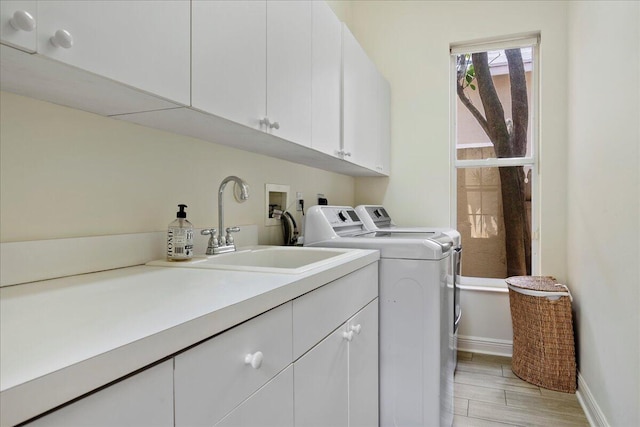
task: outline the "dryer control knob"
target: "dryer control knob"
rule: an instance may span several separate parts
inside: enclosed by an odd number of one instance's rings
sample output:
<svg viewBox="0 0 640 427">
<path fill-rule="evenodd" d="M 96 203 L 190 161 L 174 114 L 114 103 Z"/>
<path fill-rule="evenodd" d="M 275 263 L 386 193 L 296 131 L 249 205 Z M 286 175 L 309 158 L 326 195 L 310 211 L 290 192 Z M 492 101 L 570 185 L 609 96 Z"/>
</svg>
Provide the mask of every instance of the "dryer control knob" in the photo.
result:
<svg viewBox="0 0 640 427">
<path fill-rule="evenodd" d="M 340 220 L 344 222 L 347 221 L 348 217 L 346 212 L 344 210 L 340 210 L 342 211 L 339 211 L 338 216 L 340 219 Z"/>
</svg>

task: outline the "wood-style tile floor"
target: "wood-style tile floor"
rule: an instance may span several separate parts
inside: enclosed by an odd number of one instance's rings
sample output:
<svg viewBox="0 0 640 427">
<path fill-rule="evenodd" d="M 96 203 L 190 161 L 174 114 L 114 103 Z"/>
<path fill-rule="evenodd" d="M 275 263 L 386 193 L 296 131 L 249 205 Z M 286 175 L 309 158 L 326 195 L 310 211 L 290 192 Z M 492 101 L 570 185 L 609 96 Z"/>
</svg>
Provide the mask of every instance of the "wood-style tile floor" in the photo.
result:
<svg viewBox="0 0 640 427">
<path fill-rule="evenodd" d="M 453 427 L 472 427 L 539 426 L 551 427 L 570 426 L 589 426 L 588 422 L 575 394 L 562 393 L 541 388 L 517 378 L 511 371 L 511 359 L 507 357 L 485 355 L 473 353 L 459 352 L 454 387 L 455 411 Z"/>
</svg>

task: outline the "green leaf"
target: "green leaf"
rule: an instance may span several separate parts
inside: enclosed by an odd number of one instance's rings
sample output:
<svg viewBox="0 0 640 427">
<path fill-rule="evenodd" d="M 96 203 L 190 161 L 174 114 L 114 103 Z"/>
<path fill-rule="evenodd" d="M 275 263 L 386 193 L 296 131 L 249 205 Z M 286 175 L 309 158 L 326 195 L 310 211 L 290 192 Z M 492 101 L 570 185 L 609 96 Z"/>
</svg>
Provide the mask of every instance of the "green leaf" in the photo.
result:
<svg viewBox="0 0 640 427">
<path fill-rule="evenodd" d="M 472 84 L 468 85 L 470 86 L 472 90 L 476 90 L 476 86 Z"/>
</svg>

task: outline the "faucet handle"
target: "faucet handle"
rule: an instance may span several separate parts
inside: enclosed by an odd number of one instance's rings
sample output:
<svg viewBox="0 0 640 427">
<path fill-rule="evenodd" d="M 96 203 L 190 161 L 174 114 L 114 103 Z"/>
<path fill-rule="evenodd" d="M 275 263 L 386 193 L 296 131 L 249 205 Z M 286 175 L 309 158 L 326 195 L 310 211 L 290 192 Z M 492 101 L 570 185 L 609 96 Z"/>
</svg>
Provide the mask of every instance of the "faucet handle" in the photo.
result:
<svg viewBox="0 0 640 427">
<path fill-rule="evenodd" d="M 213 228 L 208 228 L 210 229 L 205 229 L 201 230 L 201 235 L 208 235 L 210 236 L 207 247 L 206 253 L 207 255 L 211 255 L 215 252 L 212 251 L 219 246 L 219 241 L 217 237 L 216 238 L 217 229 Z"/>
<path fill-rule="evenodd" d="M 231 233 L 239 232 L 240 231 L 240 227 L 236 226 L 232 227 L 227 227 L 226 230 L 226 234 L 225 238 L 227 246 L 228 245 L 232 245 L 234 244 L 234 240 L 232 236 L 231 237 Z"/>
</svg>

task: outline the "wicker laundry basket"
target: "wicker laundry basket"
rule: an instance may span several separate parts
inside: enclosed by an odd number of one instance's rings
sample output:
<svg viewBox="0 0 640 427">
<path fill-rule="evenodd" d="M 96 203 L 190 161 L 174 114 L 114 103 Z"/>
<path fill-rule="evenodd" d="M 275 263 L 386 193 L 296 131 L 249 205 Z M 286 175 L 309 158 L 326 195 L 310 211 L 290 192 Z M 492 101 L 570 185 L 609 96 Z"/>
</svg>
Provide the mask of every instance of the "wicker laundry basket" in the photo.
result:
<svg viewBox="0 0 640 427">
<path fill-rule="evenodd" d="M 513 329 L 513 347 L 512 370 L 518 377 L 528 382 L 548 389 L 570 393 L 576 393 L 576 371 L 575 352 L 570 293 L 566 286 L 558 284 L 554 278 L 549 276 L 515 276 L 506 279 L 509 289 L 510 305 Z"/>
</svg>

